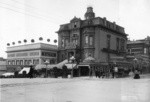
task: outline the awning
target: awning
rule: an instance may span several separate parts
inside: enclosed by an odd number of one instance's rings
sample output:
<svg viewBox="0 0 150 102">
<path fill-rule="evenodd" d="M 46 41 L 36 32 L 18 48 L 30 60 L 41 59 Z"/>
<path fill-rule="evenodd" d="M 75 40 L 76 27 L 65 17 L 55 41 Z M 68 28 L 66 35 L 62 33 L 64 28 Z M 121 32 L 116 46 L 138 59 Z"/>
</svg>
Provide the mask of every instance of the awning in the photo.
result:
<svg viewBox="0 0 150 102">
<path fill-rule="evenodd" d="M 57 64 L 50 64 L 46 66 L 45 64 L 39 64 L 35 66 L 35 69 L 40 69 L 44 68 L 51 69 L 55 67 L 62 69 L 62 66 L 66 64 L 67 62 L 68 64 L 68 60 L 67 59 Z"/>
<path fill-rule="evenodd" d="M 83 60 L 83 62 L 90 63 L 94 63 L 95 62 L 95 58 L 94 58 L 90 56 L 88 57 Z"/>
<path fill-rule="evenodd" d="M 23 74 L 23 70 L 24 72 L 25 70 L 27 75 L 30 71 L 30 67 L 24 67 L 19 73 L 19 74 Z"/>
<path fill-rule="evenodd" d="M 68 60 L 67 59 L 57 64 L 57 68 L 63 69 L 62 68 L 62 66 L 66 64 L 67 62 L 68 64 Z"/>
<path fill-rule="evenodd" d="M 65 64 L 65 67 L 66 65 L 68 69 L 71 69 L 75 67 L 77 65 L 75 64 L 67 63 L 69 64 Z"/>
<path fill-rule="evenodd" d="M 47 65 L 47 66 L 44 64 L 39 64 L 35 66 L 36 71 L 38 69 L 47 68 L 48 69 L 52 69 L 53 67 L 57 67 L 57 64 Z"/>
<path fill-rule="evenodd" d="M 3 73 L 5 74 L 1 74 L 6 77 L 6 76 L 10 76 L 15 74 L 13 73 Z"/>
</svg>

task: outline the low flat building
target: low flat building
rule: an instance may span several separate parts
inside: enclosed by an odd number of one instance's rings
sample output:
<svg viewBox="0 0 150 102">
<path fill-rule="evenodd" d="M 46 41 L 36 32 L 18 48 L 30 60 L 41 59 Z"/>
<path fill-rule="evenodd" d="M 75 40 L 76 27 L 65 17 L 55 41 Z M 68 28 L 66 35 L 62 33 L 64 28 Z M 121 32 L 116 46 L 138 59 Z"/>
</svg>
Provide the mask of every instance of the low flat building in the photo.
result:
<svg viewBox="0 0 150 102">
<path fill-rule="evenodd" d="M 7 70 L 10 71 L 15 71 L 19 68 L 22 68 L 24 66 L 31 65 L 31 64 L 35 66 L 39 64 L 44 64 L 44 63 L 47 59 L 49 62 L 49 64 L 53 64 L 57 63 L 57 47 L 58 46 L 49 44 L 41 43 L 35 43 L 33 44 L 28 44 L 17 46 L 7 47 Z"/>
</svg>

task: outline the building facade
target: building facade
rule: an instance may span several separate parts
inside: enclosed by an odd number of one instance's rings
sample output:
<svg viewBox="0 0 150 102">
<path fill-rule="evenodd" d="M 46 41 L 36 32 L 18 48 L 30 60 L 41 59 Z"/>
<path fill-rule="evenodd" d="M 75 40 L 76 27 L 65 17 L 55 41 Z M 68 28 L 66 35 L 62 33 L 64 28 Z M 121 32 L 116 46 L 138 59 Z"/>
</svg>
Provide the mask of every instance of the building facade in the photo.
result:
<svg viewBox="0 0 150 102">
<path fill-rule="evenodd" d="M 144 72 L 150 72 L 150 37 L 147 37 L 147 38 L 139 40 L 132 41 L 128 41 L 127 44 L 127 59 L 128 59 L 137 65 L 134 66 L 136 67 L 144 70 Z"/>
<path fill-rule="evenodd" d="M 74 55 L 77 61 L 81 62 L 90 55 L 90 56 L 94 57 L 96 62 L 110 62 L 111 60 L 111 58 L 118 56 L 118 57 L 123 56 L 125 55 L 126 51 L 127 34 L 125 33 L 124 28 L 118 25 L 114 22 L 112 22 L 108 21 L 105 17 L 103 18 L 99 17 L 95 17 L 95 14 L 92 7 L 88 7 L 86 12 L 84 16 L 86 18 L 83 20 L 79 19 L 81 18 L 74 17 L 69 23 L 60 25 L 60 27 L 58 31 L 57 30 L 58 36 L 58 50 L 59 48 L 58 56 L 59 62 L 64 61 L 62 60 L 68 59 L 73 55 Z"/>
<path fill-rule="evenodd" d="M 51 64 L 53 64 L 57 63 L 57 46 L 55 45 L 46 44 L 42 43 L 36 43 L 32 44 L 28 44 L 19 46 L 7 47 L 7 70 L 10 71 L 15 71 L 17 67 L 21 67 L 29 65 L 33 64 L 31 65 L 45 64 L 43 63 L 47 60 L 49 60 L 50 65 Z"/>
</svg>

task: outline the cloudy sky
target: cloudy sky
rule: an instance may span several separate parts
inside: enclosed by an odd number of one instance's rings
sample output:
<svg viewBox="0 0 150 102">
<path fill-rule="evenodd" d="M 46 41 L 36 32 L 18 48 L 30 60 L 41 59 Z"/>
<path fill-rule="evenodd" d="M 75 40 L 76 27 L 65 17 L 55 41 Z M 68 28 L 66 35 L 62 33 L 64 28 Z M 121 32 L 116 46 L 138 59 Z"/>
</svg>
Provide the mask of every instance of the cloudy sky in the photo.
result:
<svg viewBox="0 0 150 102">
<path fill-rule="evenodd" d="M 145 38 L 149 35 L 150 37 L 150 29 L 148 24 L 150 24 L 150 0 L 0 0 L 0 57 L 2 57 L 7 58 L 6 53 L 7 47 L 7 43 L 10 43 L 12 47 L 12 42 L 13 42 L 17 43 L 14 45 L 19 45 L 17 41 L 21 40 L 23 45 L 23 39 L 27 39 L 28 43 L 31 43 L 31 39 L 35 39 L 35 42 L 39 42 L 38 39 L 39 37 L 43 37 L 44 41 L 42 42 L 46 42 L 46 39 L 49 38 L 51 39 L 50 44 L 53 44 L 53 40 L 57 38 L 57 34 L 55 32 L 59 29 L 59 25 L 62 24 L 67 23 L 75 16 L 79 17 L 84 20 L 84 12 L 85 14 L 87 6 L 92 6 L 96 16 L 102 17 L 106 17 L 109 21 L 113 22 L 114 21 L 118 24 L 124 27 L 126 32 L 131 40 L 136 39 L 141 39 Z"/>
</svg>

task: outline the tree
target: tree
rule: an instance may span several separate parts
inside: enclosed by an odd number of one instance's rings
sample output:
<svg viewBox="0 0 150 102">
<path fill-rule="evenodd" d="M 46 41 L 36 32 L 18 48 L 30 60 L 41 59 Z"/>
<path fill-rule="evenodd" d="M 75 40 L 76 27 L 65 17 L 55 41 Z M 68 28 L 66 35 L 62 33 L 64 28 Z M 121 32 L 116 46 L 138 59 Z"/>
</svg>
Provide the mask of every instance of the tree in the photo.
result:
<svg viewBox="0 0 150 102">
<path fill-rule="evenodd" d="M 24 43 L 27 43 L 27 41 L 28 40 L 24 39 Z"/>
<path fill-rule="evenodd" d="M 7 43 L 7 46 L 10 46 L 10 43 Z"/>
<path fill-rule="evenodd" d="M 50 39 L 47 39 L 47 42 L 50 42 Z"/>
<path fill-rule="evenodd" d="M 54 43 L 57 43 L 57 40 L 55 38 Z"/>
<path fill-rule="evenodd" d="M 44 39 L 41 37 L 39 37 L 39 40 L 42 41 Z"/>
<path fill-rule="evenodd" d="M 18 41 L 19 44 L 21 44 L 21 41 Z"/>
<path fill-rule="evenodd" d="M 31 39 L 31 42 L 34 43 L 36 41 L 33 39 Z"/>
</svg>

